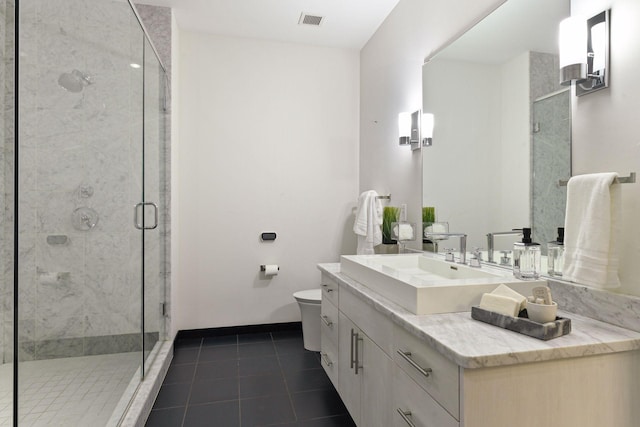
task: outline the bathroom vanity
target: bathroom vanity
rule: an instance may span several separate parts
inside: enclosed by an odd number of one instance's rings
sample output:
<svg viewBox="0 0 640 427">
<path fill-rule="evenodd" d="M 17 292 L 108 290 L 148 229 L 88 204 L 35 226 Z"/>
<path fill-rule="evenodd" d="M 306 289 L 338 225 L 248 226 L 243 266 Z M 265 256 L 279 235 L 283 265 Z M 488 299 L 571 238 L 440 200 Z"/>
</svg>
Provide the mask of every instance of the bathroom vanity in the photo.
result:
<svg viewBox="0 0 640 427">
<path fill-rule="evenodd" d="M 321 351 L 322 365 L 358 426 L 491 427 L 561 427 L 637 427 L 640 413 L 640 333 L 573 313 L 562 313 L 572 319 L 572 334 L 548 341 L 543 341 L 473 320 L 468 311 L 417 315 L 340 271 L 340 264 L 319 264 L 322 275 L 322 304 Z"/>
</svg>

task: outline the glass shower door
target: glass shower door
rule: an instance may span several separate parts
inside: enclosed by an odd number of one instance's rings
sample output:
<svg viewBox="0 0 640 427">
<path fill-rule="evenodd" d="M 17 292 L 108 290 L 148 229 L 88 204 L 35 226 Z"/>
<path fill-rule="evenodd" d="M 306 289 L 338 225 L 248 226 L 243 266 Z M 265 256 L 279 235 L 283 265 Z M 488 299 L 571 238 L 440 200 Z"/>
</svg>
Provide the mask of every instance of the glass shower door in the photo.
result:
<svg viewBox="0 0 640 427">
<path fill-rule="evenodd" d="M 82 426 L 114 424 L 120 418 L 139 384 L 142 372 L 142 270 L 143 232 L 133 227 L 133 207 L 142 199 L 143 153 L 144 35 L 127 2 L 80 0 L 21 0 L 20 5 L 19 106 L 19 162 L 17 203 L 19 216 L 18 347 L 18 420 L 20 425 L 35 425 L 45 420 L 51 425 Z"/>
<path fill-rule="evenodd" d="M 165 91 L 165 73 L 157 58 L 149 41 L 144 39 L 144 125 L 143 178 L 144 222 L 143 263 L 144 277 L 143 288 L 144 312 L 143 331 L 144 373 L 153 361 L 157 345 L 164 335 L 164 321 L 165 305 L 164 285 L 165 281 L 163 263 L 166 247 L 162 244 L 165 240 L 164 195 L 161 178 L 164 173 L 164 154 L 162 141 L 165 135 L 165 110 L 166 106 Z"/>
<path fill-rule="evenodd" d="M 566 187 L 560 187 L 557 182 L 561 179 L 565 180 L 571 178 L 571 113 L 570 92 L 568 89 L 563 91 L 554 93 L 536 100 L 533 104 L 532 168 L 532 225 L 537 242 L 547 242 L 556 240 L 557 227 L 564 227 L 564 223 L 566 204 Z M 546 245 L 542 245 L 542 251 L 546 256 Z"/>
<path fill-rule="evenodd" d="M 0 0 L 0 71 L 0 140 L 2 144 L 0 151 L 0 267 L 3 272 L 0 276 L 0 425 L 13 425 L 13 399 L 14 355 L 15 310 L 14 306 L 15 234 L 14 190 L 15 152 L 14 122 L 15 118 L 14 100 L 15 90 L 15 51 L 14 36 L 15 32 L 14 3 L 6 0 Z"/>
</svg>

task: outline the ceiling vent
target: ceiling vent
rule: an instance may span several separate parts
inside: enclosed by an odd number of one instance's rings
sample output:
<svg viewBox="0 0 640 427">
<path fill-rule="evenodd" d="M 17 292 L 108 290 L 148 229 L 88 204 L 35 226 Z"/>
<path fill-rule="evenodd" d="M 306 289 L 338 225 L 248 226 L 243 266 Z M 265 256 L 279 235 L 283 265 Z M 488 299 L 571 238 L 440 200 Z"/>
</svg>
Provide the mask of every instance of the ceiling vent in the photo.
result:
<svg viewBox="0 0 640 427">
<path fill-rule="evenodd" d="M 323 17 L 321 16 L 307 14 L 303 12 L 301 15 L 298 23 L 300 24 L 316 26 L 320 26 L 323 20 Z"/>
</svg>

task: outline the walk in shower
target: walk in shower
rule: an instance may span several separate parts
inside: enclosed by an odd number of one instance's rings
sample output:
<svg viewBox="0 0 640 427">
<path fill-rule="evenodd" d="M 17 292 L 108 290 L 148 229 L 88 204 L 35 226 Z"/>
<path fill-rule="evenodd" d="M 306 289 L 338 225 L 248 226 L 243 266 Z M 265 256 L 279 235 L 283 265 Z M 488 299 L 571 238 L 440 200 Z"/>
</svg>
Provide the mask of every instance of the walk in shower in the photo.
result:
<svg viewBox="0 0 640 427">
<path fill-rule="evenodd" d="M 532 105 L 532 134 L 531 165 L 532 169 L 531 192 L 532 205 L 531 210 L 532 226 L 535 231 L 537 241 L 542 242 L 556 241 L 557 228 L 564 226 L 566 206 L 566 186 L 558 186 L 559 179 L 568 180 L 571 176 L 571 91 L 566 88 L 541 97 L 535 100 Z M 546 255 L 546 245 L 542 245 L 543 254 Z"/>
<path fill-rule="evenodd" d="M 121 0 L 0 0 L 0 44 L 2 51 L 0 102 L 0 137 L 4 144 L 0 154 L 0 258 L 3 266 L 0 272 L 0 356 L 0 426 L 89 426 L 118 425 L 155 358 L 158 347 L 166 338 L 165 301 L 168 251 L 167 228 L 167 75 L 130 2 Z"/>
</svg>

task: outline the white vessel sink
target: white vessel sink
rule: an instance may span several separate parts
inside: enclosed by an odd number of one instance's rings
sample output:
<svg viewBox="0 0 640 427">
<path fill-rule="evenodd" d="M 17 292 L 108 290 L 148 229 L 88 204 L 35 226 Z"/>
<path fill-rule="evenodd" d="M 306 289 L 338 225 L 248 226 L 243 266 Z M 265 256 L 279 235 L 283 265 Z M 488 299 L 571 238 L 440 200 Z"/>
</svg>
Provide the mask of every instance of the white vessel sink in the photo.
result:
<svg viewBox="0 0 640 427">
<path fill-rule="evenodd" d="M 492 291 L 501 283 L 526 296 L 530 295 L 533 287 L 546 284 L 546 280 L 527 281 L 519 280 L 512 275 L 511 271 L 488 267 L 474 268 L 468 266 L 445 261 L 428 254 L 400 254 L 398 255 L 353 255 L 341 257 L 341 272 L 415 314 L 428 314 L 470 311 L 472 305 L 478 305 L 483 293 Z"/>
</svg>

